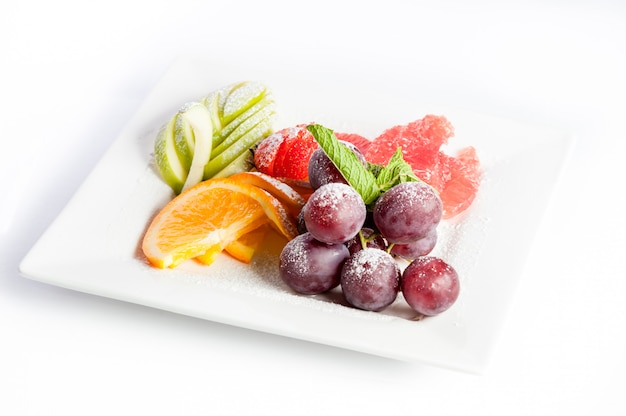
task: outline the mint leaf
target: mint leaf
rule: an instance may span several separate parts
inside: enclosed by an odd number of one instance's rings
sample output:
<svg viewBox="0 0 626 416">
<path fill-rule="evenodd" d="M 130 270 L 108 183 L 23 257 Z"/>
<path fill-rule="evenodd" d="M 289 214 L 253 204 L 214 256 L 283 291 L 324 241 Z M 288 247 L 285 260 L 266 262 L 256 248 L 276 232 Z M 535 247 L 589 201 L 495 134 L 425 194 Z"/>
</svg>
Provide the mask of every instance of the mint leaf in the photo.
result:
<svg viewBox="0 0 626 416">
<path fill-rule="evenodd" d="M 376 177 L 377 184 L 381 192 L 384 192 L 396 185 L 403 182 L 421 181 L 414 173 L 411 167 L 403 158 L 402 149 L 398 148 L 386 166 L 381 169 Z"/>
<path fill-rule="evenodd" d="M 316 141 L 339 170 L 347 181 L 362 197 L 366 205 L 368 205 L 376 201 L 381 192 L 377 184 L 376 177 L 361 162 L 355 154 L 337 139 L 332 130 L 318 124 L 307 125 L 307 130 L 312 134 Z"/>
<path fill-rule="evenodd" d="M 367 169 L 375 176 L 373 177 L 378 177 L 378 176 L 380 172 L 384 167 L 383 165 L 371 163 L 372 162 L 367 162 Z"/>
</svg>

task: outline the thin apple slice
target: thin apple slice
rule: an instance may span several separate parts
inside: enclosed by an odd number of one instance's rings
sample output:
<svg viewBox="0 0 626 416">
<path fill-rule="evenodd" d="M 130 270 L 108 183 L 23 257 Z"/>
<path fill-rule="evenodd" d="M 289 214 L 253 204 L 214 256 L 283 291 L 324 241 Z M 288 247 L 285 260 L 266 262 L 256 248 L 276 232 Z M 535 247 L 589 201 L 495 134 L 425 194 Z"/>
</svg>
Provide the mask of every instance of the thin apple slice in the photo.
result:
<svg viewBox="0 0 626 416">
<path fill-rule="evenodd" d="M 206 106 L 210 114 L 214 132 L 214 137 L 216 137 L 222 128 L 220 110 L 220 103 L 221 97 L 224 92 L 224 89 L 220 89 L 212 92 L 203 98 L 202 97 L 201 103 Z"/>
<path fill-rule="evenodd" d="M 262 122 L 269 123 L 269 125 L 273 125 L 275 117 L 275 109 L 273 105 L 267 105 L 260 108 L 256 113 L 249 115 L 249 117 L 242 122 L 218 145 L 214 147 L 211 153 L 211 157 L 212 159 L 220 155 L 220 154 L 242 138 L 246 134 Z"/>
<path fill-rule="evenodd" d="M 231 121 L 228 125 L 223 126 L 220 130 L 215 132 L 213 138 L 213 144 L 214 150 L 226 140 L 236 140 L 258 122 L 262 116 L 257 114 L 265 114 L 268 116 L 276 112 L 276 105 L 271 95 L 267 94 L 259 101 L 242 113 L 235 119 Z M 247 121 L 256 115 L 256 121 Z"/>
<path fill-rule="evenodd" d="M 254 166 L 254 159 L 252 151 L 248 150 L 243 152 L 243 153 L 227 165 L 222 169 L 213 175 L 213 179 L 214 178 L 228 177 L 242 172 L 247 172 L 251 170 Z"/>
<path fill-rule="evenodd" d="M 225 100 L 222 106 L 222 114 L 221 118 L 223 126 L 227 125 L 250 107 L 260 100 L 266 94 L 267 90 L 266 86 L 259 82 L 247 81 L 235 85 L 230 89 L 229 93 L 225 96 Z"/>
<path fill-rule="evenodd" d="M 181 117 L 179 113 L 178 113 L 173 116 L 174 124 L 174 141 L 180 162 L 182 167 L 188 172 L 190 168 L 194 156 L 195 144 L 194 132 L 190 124 L 185 117 Z"/>
<path fill-rule="evenodd" d="M 156 164 L 165 182 L 178 194 L 182 189 L 186 179 L 188 170 L 181 163 L 176 147 L 174 136 L 174 126 L 176 122 L 176 118 L 172 117 L 169 121 L 160 128 L 156 138 L 154 148 Z"/>
<path fill-rule="evenodd" d="M 182 189 L 184 190 L 202 181 L 205 166 L 209 162 L 212 145 L 212 125 L 209 111 L 202 103 L 194 102 L 186 105 L 179 111 L 178 116 L 180 123 L 189 124 L 188 134 L 194 138 L 188 137 L 186 142 L 194 142 L 193 157 L 184 185 Z"/>
<path fill-rule="evenodd" d="M 262 139 L 270 134 L 273 130 L 273 126 L 272 119 L 265 118 L 260 122 L 230 146 L 214 158 L 212 158 L 206 166 L 204 172 L 204 178 L 211 178 L 240 156 L 245 152 L 250 152 L 250 149 Z"/>
</svg>

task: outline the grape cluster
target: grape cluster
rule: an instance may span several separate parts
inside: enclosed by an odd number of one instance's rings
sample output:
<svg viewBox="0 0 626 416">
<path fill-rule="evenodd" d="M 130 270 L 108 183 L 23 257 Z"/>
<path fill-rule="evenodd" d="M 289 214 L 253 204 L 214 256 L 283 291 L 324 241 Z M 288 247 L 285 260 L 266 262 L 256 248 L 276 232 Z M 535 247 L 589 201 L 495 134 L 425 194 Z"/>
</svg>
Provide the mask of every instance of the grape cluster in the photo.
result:
<svg viewBox="0 0 626 416">
<path fill-rule="evenodd" d="M 371 311 L 381 311 L 394 302 L 401 290 L 409 306 L 423 316 L 433 316 L 447 310 L 459 296 L 459 280 L 456 271 L 443 260 L 429 255 L 437 243 L 437 226 L 442 216 L 443 206 L 438 194 L 427 184 L 421 181 L 403 182 L 393 186 L 381 195 L 369 210 L 356 190 L 350 186 L 324 152 L 318 148 L 309 162 L 309 180 L 314 191 L 303 208 L 298 220 L 300 235 L 285 246 L 280 256 L 280 276 L 285 283 L 298 293 L 307 294 L 323 293 L 340 285 L 346 301 L 356 308 Z M 395 256 L 410 261 L 409 265 L 401 272 Z M 365 159 L 353 145 L 351 149 L 365 165 Z"/>
</svg>

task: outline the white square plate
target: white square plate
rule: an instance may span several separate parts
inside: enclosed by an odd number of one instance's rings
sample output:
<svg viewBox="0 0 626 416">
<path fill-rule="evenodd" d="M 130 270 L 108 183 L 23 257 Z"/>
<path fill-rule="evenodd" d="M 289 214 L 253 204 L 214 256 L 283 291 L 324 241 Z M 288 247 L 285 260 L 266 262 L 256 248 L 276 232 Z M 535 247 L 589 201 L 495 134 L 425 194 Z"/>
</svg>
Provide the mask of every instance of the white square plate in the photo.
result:
<svg viewBox="0 0 626 416">
<path fill-rule="evenodd" d="M 408 361 L 425 363 L 471 372 L 481 372 L 485 367 L 514 292 L 535 233 L 573 140 L 564 132 L 459 110 L 424 107 L 407 97 L 375 96 L 377 105 L 372 105 L 372 91 L 349 90 L 333 82 L 312 85 L 274 70 L 181 60 L 172 65 L 57 219 L 52 224 L 23 260 L 19 271 L 28 278 L 76 290 L 233 325 Z M 212 90 L 244 79 L 264 81 L 272 90 L 279 107 L 279 128 L 314 121 L 334 129 L 374 137 L 388 127 L 418 119 L 429 113 L 445 115 L 455 127 L 457 135 L 450 140 L 450 147 L 475 146 L 486 174 L 475 204 L 460 218 L 442 224 L 436 252 L 456 268 L 461 277 L 461 294 L 455 306 L 439 316 L 418 321 L 401 297 L 383 313 L 366 312 L 346 307 L 339 292 L 321 296 L 299 296 L 288 289 L 277 275 L 279 244 L 273 242 L 248 265 L 241 264 L 224 254 L 208 268 L 190 261 L 173 270 L 158 270 L 148 266 L 139 248 L 144 231 L 154 215 L 173 195 L 154 170 L 152 148 L 157 129 L 185 102 L 197 100 Z"/>
</svg>

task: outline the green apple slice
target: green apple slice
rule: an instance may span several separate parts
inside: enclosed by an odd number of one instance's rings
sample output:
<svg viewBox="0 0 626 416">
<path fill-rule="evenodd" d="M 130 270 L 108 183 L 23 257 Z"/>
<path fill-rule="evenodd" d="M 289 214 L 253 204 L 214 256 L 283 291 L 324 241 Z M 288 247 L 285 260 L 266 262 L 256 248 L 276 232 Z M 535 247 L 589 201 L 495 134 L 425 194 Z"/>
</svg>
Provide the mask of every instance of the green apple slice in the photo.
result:
<svg viewBox="0 0 626 416">
<path fill-rule="evenodd" d="M 206 166 L 204 172 L 204 179 L 212 178 L 212 177 L 240 156 L 245 152 L 249 152 L 252 147 L 262 139 L 272 133 L 273 129 L 273 118 L 265 118 L 245 134 L 238 140 L 231 145 L 214 158 L 212 158 Z"/>
<path fill-rule="evenodd" d="M 246 110 L 233 120 L 227 125 L 223 126 L 221 130 L 216 134 L 214 134 L 213 143 L 214 148 L 220 145 L 226 139 L 233 135 L 235 130 L 239 130 L 239 134 L 245 133 L 245 131 L 242 132 L 240 126 L 256 113 L 267 107 L 268 110 L 275 111 L 276 107 L 274 100 L 270 94 L 266 94 L 262 99 Z"/>
<path fill-rule="evenodd" d="M 192 127 L 186 118 L 177 113 L 173 118 L 175 120 L 174 125 L 174 141 L 177 153 L 182 166 L 188 173 L 193 159 L 195 147 L 195 139 L 193 129 Z"/>
<path fill-rule="evenodd" d="M 257 111 L 247 116 L 247 118 L 237 125 L 237 127 L 231 131 L 229 133 L 221 143 L 213 148 L 211 158 L 215 158 L 216 157 L 240 139 L 249 131 L 265 119 L 269 119 L 272 124 L 275 117 L 275 105 L 266 105 L 256 109 Z"/>
<path fill-rule="evenodd" d="M 202 181 L 205 165 L 209 162 L 212 146 L 212 130 L 213 130 L 210 113 L 206 106 L 199 102 L 185 104 L 178 114 L 178 118 L 182 120 L 180 124 L 189 124 L 189 131 L 185 141 L 189 143 L 193 141 L 194 144 L 192 161 L 182 190 L 184 190 Z"/>
<path fill-rule="evenodd" d="M 232 84 L 210 93 L 206 96 L 201 101 L 210 111 L 213 123 L 213 147 L 218 146 L 227 137 L 243 122 L 262 107 L 268 105 L 274 106 L 274 102 L 269 89 L 259 82 L 245 81 L 236 84 Z"/>
<path fill-rule="evenodd" d="M 210 114 L 213 127 L 214 137 L 216 137 L 216 132 L 219 132 L 222 128 L 220 117 L 220 99 L 224 93 L 223 89 L 212 92 L 201 100 L 202 104 L 206 106 Z"/>
<path fill-rule="evenodd" d="M 180 162 L 174 139 L 174 129 L 177 118 L 173 117 L 160 128 L 156 138 L 154 147 L 155 157 L 155 161 L 161 175 L 166 183 L 173 189 L 176 194 L 180 193 L 187 177 L 187 171 Z"/>
<path fill-rule="evenodd" d="M 225 100 L 222 106 L 222 115 L 221 117 L 222 125 L 226 125 L 236 118 L 250 107 L 260 100 L 265 94 L 267 89 L 262 83 L 258 82 L 247 81 L 234 85 L 233 87 L 225 97 Z"/>
<path fill-rule="evenodd" d="M 220 171 L 213 175 L 214 178 L 227 177 L 238 173 L 250 171 L 253 166 L 254 168 L 254 159 L 253 152 L 249 149 L 244 152 Z"/>
</svg>

